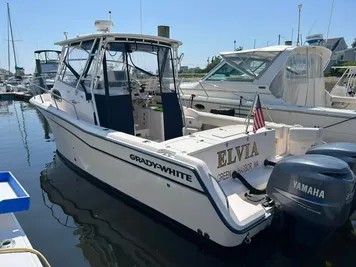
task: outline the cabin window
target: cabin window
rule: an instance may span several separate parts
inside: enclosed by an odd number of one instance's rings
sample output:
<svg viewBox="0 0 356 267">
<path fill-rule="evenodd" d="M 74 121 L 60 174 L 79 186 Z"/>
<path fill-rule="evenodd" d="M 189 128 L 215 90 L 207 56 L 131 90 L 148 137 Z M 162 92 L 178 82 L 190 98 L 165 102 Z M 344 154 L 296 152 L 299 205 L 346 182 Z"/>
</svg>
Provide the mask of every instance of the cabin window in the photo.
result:
<svg viewBox="0 0 356 267">
<path fill-rule="evenodd" d="M 234 53 L 223 55 L 225 62 L 222 66 L 213 73 L 207 80 L 214 81 L 227 81 L 248 82 L 252 82 L 255 80 L 260 78 L 263 73 L 267 70 L 272 63 L 274 59 L 278 56 L 279 52 L 265 51 L 253 51 L 255 52 L 250 52 Z"/>
<path fill-rule="evenodd" d="M 64 61 L 64 63 L 60 72 L 59 80 L 60 80 L 80 90 L 84 90 L 82 83 L 79 83 L 79 80 L 85 70 L 90 53 L 92 48 L 93 40 L 87 41 L 75 46 L 69 46 L 66 50 Z"/>
<path fill-rule="evenodd" d="M 214 72 L 211 76 L 207 78 L 207 81 L 242 81 L 244 77 L 243 76 L 243 72 L 240 71 L 236 69 L 230 65 L 226 63 L 224 63 L 221 67 Z"/>
<path fill-rule="evenodd" d="M 255 51 L 251 52 L 244 52 L 234 53 L 228 54 L 223 56 L 227 63 L 228 63 L 233 67 L 240 71 L 242 74 L 240 75 L 241 81 L 252 81 L 260 78 L 263 74 L 270 66 L 274 60 L 279 54 L 281 52 L 267 51 Z"/>
</svg>

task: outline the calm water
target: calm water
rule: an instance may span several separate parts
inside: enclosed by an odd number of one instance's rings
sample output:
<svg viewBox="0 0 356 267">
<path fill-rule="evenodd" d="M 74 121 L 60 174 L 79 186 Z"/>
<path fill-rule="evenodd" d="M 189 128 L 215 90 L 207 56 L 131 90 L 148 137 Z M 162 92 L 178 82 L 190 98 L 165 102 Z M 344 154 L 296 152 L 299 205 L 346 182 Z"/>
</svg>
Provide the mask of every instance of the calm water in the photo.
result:
<svg viewBox="0 0 356 267">
<path fill-rule="evenodd" d="M 103 191 L 90 183 L 67 167 L 55 152 L 56 147 L 48 125 L 45 120 L 28 102 L 0 101 L 0 170 L 11 170 L 31 195 L 31 210 L 16 214 L 19 221 L 35 249 L 41 251 L 53 266 L 71 266 L 75 267 L 94 266 L 132 267 L 175 266 L 271 266 L 356 266 L 356 237 L 348 226 L 336 232 L 324 246 L 313 251 L 302 251 L 284 242 L 282 238 L 272 231 L 267 231 L 252 240 L 252 244 L 233 249 L 225 250 L 209 249 L 191 241 L 187 236 L 183 236 L 127 205 L 119 199 Z"/>
</svg>

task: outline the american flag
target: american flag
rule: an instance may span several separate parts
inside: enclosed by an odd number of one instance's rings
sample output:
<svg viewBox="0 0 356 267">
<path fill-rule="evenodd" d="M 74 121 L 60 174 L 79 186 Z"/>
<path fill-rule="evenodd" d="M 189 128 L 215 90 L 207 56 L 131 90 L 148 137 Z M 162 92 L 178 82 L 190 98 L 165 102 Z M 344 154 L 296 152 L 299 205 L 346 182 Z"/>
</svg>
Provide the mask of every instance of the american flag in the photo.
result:
<svg viewBox="0 0 356 267">
<path fill-rule="evenodd" d="M 259 95 L 257 95 L 257 98 L 254 113 L 254 118 L 253 131 L 254 133 L 259 129 L 265 126 L 265 122 L 260 100 Z"/>
</svg>

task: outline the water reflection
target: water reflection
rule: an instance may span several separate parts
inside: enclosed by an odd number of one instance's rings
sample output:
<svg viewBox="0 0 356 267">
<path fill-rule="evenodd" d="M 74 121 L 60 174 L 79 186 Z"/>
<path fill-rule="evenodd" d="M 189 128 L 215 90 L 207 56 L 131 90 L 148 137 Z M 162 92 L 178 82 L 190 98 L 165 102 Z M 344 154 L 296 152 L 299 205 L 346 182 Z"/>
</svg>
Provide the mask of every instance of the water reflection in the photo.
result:
<svg viewBox="0 0 356 267">
<path fill-rule="evenodd" d="M 30 159 L 30 154 L 28 146 L 28 136 L 26 128 L 26 122 L 24 112 L 27 108 L 26 109 L 26 104 L 23 103 L 25 102 L 18 102 L 19 105 L 13 104 L 13 108 L 17 119 L 17 122 L 20 134 L 21 134 L 21 140 L 23 144 L 26 153 L 26 157 L 28 166 L 31 166 Z M 25 109 L 24 107 L 25 104 Z"/>
</svg>

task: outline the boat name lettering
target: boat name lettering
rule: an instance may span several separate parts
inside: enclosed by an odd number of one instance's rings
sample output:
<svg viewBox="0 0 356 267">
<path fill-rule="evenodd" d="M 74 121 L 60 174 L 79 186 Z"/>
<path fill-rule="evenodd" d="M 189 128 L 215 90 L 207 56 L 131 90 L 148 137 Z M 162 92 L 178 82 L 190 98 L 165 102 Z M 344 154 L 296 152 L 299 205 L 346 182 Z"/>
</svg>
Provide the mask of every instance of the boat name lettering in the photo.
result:
<svg viewBox="0 0 356 267">
<path fill-rule="evenodd" d="M 301 183 L 297 181 L 293 180 L 293 187 L 297 190 L 313 196 L 315 196 L 319 198 L 323 198 L 324 200 L 324 190 L 323 190 L 316 188 L 313 187 L 306 184 Z"/>
<path fill-rule="evenodd" d="M 250 150 L 250 143 L 245 144 L 237 146 L 233 148 L 229 148 L 226 150 L 218 151 L 217 154 L 218 165 L 217 168 L 219 168 L 227 166 L 236 163 L 237 159 L 240 163 L 241 160 L 245 160 L 259 155 L 258 148 L 256 142 L 254 142 L 252 146 L 252 150 Z"/>
<path fill-rule="evenodd" d="M 152 167 L 161 171 L 162 172 L 172 175 L 187 181 L 190 182 L 192 182 L 192 176 L 183 172 L 177 170 L 170 167 L 164 166 L 160 164 L 147 159 L 142 158 L 133 154 L 130 154 L 130 156 L 131 160 L 136 161 L 145 165 L 149 167 Z"/>
<path fill-rule="evenodd" d="M 257 167 L 259 167 L 259 162 L 258 160 L 256 161 L 244 164 L 232 170 L 225 171 L 221 173 L 217 174 L 217 181 L 219 182 L 225 180 L 226 180 L 232 177 L 232 175 L 231 175 L 233 171 L 236 171 L 241 174 L 245 172 L 251 171 L 253 169 Z"/>
</svg>

